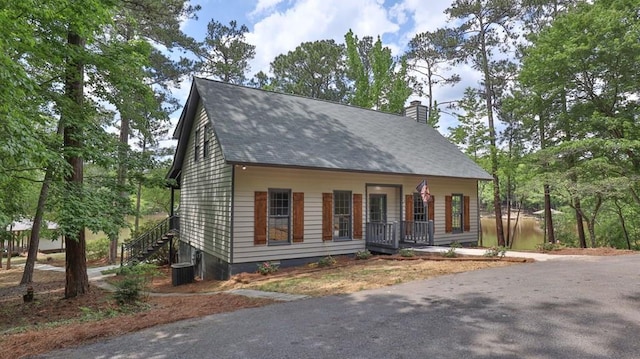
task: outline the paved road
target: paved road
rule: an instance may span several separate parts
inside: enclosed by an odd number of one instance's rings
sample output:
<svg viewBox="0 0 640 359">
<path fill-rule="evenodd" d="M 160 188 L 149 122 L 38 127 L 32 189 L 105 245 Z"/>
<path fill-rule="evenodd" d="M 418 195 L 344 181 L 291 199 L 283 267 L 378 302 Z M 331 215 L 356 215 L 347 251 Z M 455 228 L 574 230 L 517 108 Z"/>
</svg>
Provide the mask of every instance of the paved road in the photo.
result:
<svg viewBox="0 0 640 359">
<path fill-rule="evenodd" d="M 245 310 L 166 325 L 79 348 L 52 353 L 41 358 L 312 358 L 607 358 L 638 358 L 640 354 L 640 255 L 611 257 L 590 257 L 542 262 L 451 275 L 348 295 L 309 299 Z"/>
</svg>

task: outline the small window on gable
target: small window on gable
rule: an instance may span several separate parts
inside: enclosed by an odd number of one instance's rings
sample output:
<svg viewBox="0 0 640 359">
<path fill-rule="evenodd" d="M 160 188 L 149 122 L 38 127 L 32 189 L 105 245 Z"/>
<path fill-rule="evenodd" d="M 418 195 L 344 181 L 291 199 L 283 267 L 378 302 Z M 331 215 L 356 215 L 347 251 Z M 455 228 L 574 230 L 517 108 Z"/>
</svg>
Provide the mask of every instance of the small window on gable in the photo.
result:
<svg viewBox="0 0 640 359">
<path fill-rule="evenodd" d="M 210 125 L 208 122 L 204 127 L 203 136 L 204 140 L 203 145 L 203 158 L 207 158 L 209 153 L 210 135 Z"/>
<path fill-rule="evenodd" d="M 200 144 L 200 128 L 196 129 L 194 139 L 194 161 L 197 162 L 199 158 Z"/>
</svg>

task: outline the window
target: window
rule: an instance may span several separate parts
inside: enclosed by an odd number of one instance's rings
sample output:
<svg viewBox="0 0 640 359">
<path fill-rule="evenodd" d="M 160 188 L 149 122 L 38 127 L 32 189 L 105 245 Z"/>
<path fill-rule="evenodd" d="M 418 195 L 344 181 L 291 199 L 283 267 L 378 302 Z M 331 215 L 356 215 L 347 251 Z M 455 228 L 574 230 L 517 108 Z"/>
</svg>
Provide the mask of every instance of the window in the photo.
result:
<svg viewBox="0 0 640 359">
<path fill-rule="evenodd" d="M 418 193 L 414 193 L 413 196 L 413 221 L 416 222 L 423 222 L 427 221 L 427 214 L 425 206 L 422 198 L 420 194 Z"/>
<path fill-rule="evenodd" d="M 195 133 L 194 144 L 194 161 L 198 162 L 200 147 L 200 129 L 196 129 Z"/>
<path fill-rule="evenodd" d="M 203 136 L 204 140 L 203 147 L 203 158 L 207 158 L 209 150 L 210 134 L 210 126 L 208 122 L 204 127 L 204 131 Z"/>
<path fill-rule="evenodd" d="M 334 229 L 333 238 L 336 239 L 351 239 L 352 235 L 351 234 L 351 191 L 334 191 L 333 202 L 334 206 L 333 221 L 333 231 Z"/>
<path fill-rule="evenodd" d="M 464 224 L 463 217 L 463 194 L 452 194 L 451 201 L 451 228 L 453 233 L 459 233 L 463 232 L 463 222 Z"/>
<path fill-rule="evenodd" d="M 268 238 L 269 244 L 286 244 L 290 242 L 291 215 L 291 191 L 286 189 L 269 189 L 268 215 Z"/>
</svg>

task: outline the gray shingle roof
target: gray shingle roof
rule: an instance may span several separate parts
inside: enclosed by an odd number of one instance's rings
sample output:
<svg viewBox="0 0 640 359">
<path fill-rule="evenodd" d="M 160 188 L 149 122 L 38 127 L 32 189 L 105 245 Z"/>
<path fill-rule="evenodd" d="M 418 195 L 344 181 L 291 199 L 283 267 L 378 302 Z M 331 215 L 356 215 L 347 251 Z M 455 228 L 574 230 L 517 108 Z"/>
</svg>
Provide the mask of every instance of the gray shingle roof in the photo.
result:
<svg viewBox="0 0 640 359">
<path fill-rule="evenodd" d="M 430 126 L 419 123 L 409 118 L 331 102 L 243 87 L 195 77 L 191 98 L 195 88 L 212 123 L 226 161 L 232 163 L 259 164 L 357 171 L 484 179 L 491 179 L 490 175 Z M 190 111 L 184 111 L 180 122 L 186 121 Z M 185 124 L 179 124 L 175 135 L 179 136 Z M 184 130 L 190 131 L 190 125 Z"/>
</svg>

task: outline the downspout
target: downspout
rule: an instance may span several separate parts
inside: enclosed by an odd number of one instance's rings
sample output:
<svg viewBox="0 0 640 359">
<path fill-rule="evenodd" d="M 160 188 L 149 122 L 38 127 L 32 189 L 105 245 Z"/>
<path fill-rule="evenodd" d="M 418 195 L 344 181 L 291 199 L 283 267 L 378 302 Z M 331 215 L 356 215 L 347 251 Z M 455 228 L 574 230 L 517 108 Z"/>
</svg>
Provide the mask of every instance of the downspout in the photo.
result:
<svg viewBox="0 0 640 359">
<path fill-rule="evenodd" d="M 477 237 L 478 235 L 478 243 L 480 247 L 483 247 L 483 235 L 481 222 L 480 211 L 480 200 L 479 185 L 479 181 L 476 181 L 476 200 L 477 204 L 476 213 L 476 217 L 478 232 Z"/>
</svg>

